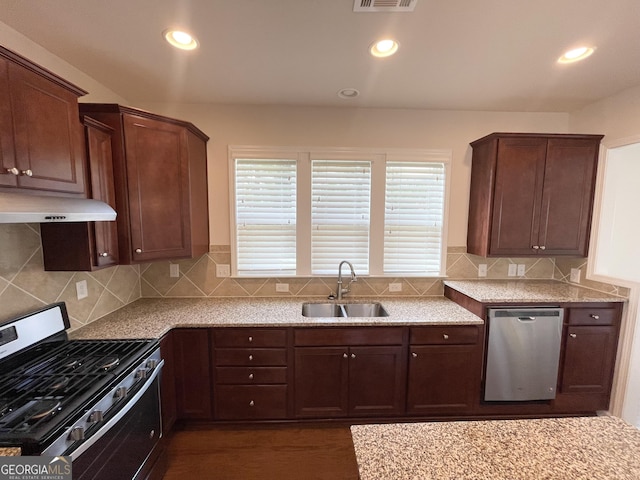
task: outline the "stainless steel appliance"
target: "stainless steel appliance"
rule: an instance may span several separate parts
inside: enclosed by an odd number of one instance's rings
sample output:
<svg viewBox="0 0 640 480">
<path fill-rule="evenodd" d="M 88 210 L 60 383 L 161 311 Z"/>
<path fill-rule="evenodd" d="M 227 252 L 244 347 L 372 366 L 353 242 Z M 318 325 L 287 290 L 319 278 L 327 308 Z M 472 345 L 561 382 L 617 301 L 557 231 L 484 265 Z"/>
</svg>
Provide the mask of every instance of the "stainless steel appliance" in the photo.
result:
<svg viewBox="0 0 640 480">
<path fill-rule="evenodd" d="M 0 446 L 21 446 L 23 455 L 71 456 L 73 460 L 73 479 L 136 479 L 159 452 L 159 440 L 162 434 L 159 393 L 159 376 L 163 365 L 157 340 L 69 340 L 65 330 L 70 327 L 65 303 L 56 303 L 28 315 L 0 324 Z"/>
<path fill-rule="evenodd" d="M 521 401 L 546 400 L 555 398 L 559 363 L 563 318 L 563 308 L 539 308 L 517 307 L 515 308 L 499 308 L 489 309 L 488 322 L 488 339 L 484 401 Z"/>
</svg>

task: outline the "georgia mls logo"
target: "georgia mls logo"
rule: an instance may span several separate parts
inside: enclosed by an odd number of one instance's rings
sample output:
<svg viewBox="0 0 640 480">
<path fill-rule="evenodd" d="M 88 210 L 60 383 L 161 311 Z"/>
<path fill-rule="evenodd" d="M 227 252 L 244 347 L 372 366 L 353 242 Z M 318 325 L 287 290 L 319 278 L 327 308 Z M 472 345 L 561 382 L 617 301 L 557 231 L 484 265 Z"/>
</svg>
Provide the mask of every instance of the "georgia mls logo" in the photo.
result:
<svg viewBox="0 0 640 480">
<path fill-rule="evenodd" d="M 72 462 L 71 457 L 57 456 L 58 457 L 38 456 L 27 456 L 23 457 L 18 456 L 14 457 L 0 457 L 0 480 L 71 480 L 72 476 Z"/>
</svg>

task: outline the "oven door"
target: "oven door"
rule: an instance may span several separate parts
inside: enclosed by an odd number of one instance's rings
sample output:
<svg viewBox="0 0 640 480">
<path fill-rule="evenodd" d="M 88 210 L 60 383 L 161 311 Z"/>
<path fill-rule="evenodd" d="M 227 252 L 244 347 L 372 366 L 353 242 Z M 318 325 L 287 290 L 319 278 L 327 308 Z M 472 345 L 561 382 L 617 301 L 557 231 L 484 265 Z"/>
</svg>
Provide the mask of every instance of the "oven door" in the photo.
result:
<svg viewBox="0 0 640 480">
<path fill-rule="evenodd" d="M 162 434 L 160 408 L 159 375 L 161 368 L 156 368 L 153 375 L 129 401 L 120 412 L 71 454 L 73 461 L 73 480 L 120 480 L 141 478 L 147 473 L 142 471 L 143 467 L 155 460 L 153 456 L 159 453 L 159 440 Z"/>
</svg>

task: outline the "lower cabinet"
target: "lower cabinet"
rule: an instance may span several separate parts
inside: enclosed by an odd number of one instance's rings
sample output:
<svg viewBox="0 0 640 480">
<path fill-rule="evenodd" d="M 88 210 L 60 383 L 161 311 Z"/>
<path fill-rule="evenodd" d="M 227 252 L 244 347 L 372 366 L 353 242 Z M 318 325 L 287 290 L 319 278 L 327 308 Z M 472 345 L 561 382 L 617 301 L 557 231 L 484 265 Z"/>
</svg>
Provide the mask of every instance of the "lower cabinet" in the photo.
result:
<svg viewBox="0 0 640 480">
<path fill-rule="evenodd" d="M 330 328 L 298 329 L 294 330 L 295 416 L 299 418 L 322 418 L 402 415 L 404 411 L 406 374 L 406 349 L 403 345 L 403 328 L 367 327 L 363 328 Z"/>
<path fill-rule="evenodd" d="M 161 356 L 165 362 L 161 374 L 161 380 L 160 384 L 161 396 L 162 428 L 164 434 L 170 432 L 177 418 L 176 394 L 175 381 L 175 361 L 173 351 L 173 331 L 163 337 L 160 341 L 160 346 Z"/>
<path fill-rule="evenodd" d="M 469 414 L 473 412 L 478 401 L 481 385 L 482 355 L 482 327 L 476 326 L 421 327 L 411 328 L 410 335 L 409 360 L 407 395 L 407 414 L 424 415 Z"/>
<path fill-rule="evenodd" d="M 228 328 L 226 329 L 214 329 L 212 338 L 214 355 L 213 359 L 215 384 L 214 390 L 215 418 L 221 420 L 276 419 L 288 418 L 288 361 L 287 338 L 288 334 L 286 329 Z"/>
<path fill-rule="evenodd" d="M 193 329 L 176 329 L 171 332 L 171 341 L 173 349 L 175 380 L 176 407 L 178 419 L 208 420 L 212 418 L 212 396 L 209 330 L 205 329 L 191 328 Z"/>
</svg>

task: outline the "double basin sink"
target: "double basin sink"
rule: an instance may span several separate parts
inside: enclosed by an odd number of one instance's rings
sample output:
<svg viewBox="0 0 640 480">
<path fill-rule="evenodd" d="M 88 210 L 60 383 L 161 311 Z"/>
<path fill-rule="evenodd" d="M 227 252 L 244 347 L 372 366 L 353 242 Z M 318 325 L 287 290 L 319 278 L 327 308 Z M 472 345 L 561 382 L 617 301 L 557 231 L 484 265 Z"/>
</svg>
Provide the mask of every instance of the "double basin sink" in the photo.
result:
<svg viewBox="0 0 640 480">
<path fill-rule="evenodd" d="M 389 314 L 380 303 L 304 303 L 302 307 L 302 315 L 306 317 L 385 317 Z"/>
</svg>

